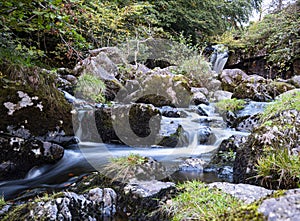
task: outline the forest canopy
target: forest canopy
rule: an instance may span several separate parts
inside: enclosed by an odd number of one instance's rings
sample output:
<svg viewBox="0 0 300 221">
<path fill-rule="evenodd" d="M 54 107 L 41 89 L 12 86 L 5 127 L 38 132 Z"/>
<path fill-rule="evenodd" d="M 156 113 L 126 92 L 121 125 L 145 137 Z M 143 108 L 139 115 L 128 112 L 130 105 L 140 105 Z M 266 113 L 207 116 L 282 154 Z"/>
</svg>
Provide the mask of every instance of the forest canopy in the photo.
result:
<svg viewBox="0 0 300 221">
<path fill-rule="evenodd" d="M 99 0 L 12 0 L 6 1 L 0 0 L 0 28 L 1 32 L 0 43 L 2 54 L 11 51 L 25 57 L 29 55 L 32 60 L 37 59 L 42 60 L 44 64 L 56 66 L 60 64 L 71 65 L 84 57 L 86 52 L 90 49 L 107 46 L 112 46 L 129 39 L 155 37 L 175 39 L 182 34 L 194 44 L 206 42 L 210 37 L 232 28 L 237 28 L 247 21 L 253 10 L 258 10 L 261 4 L 261 0 L 248 1 L 244 0 L 191 0 L 151 1 L 117 0 L 113 1 Z"/>
</svg>

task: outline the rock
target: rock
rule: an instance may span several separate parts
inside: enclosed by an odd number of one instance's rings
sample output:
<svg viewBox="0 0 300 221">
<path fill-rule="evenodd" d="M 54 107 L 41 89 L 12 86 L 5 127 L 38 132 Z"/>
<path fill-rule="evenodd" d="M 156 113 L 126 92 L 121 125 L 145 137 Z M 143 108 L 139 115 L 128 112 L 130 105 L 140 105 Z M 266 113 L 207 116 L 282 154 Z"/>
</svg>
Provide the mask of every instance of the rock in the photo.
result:
<svg viewBox="0 0 300 221">
<path fill-rule="evenodd" d="M 295 189 L 293 190 L 289 190 L 282 196 L 278 198 L 273 198 L 264 200 L 261 204 L 258 209 L 258 212 L 263 213 L 266 219 L 266 220 L 273 221 L 282 221 L 286 220 L 295 221 L 299 220 L 300 214 L 300 209 L 299 205 L 300 197 L 300 191 L 299 189 Z"/>
<path fill-rule="evenodd" d="M 126 185 L 124 189 L 124 194 L 119 201 L 120 208 L 125 211 L 129 216 L 131 220 L 167 220 L 165 216 L 158 210 L 162 204 L 166 203 L 170 199 L 175 196 L 178 191 L 177 190 L 174 183 L 168 182 L 163 182 L 155 180 L 150 181 L 133 181 Z"/>
<path fill-rule="evenodd" d="M 105 175 L 106 176 L 111 178 L 114 180 L 119 181 L 123 183 L 131 182 L 132 180 L 145 181 L 162 179 L 166 177 L 166 168 L 159 162 L 150 157 L 143 157 L 141 158 L 142 162 L 134 164 L 128 167 L 125 174 L 120 174 L 120 168 L 113 163 L 106 166 L 103 171 Z M 130 161 L 132 156 L 128 156 L 128 161 Z"/>
<path fill-rule="evenodd" d="M 221 74 L 220 76 L 221 84 L 222 89 L 226 91 L 233 92 L 236 87 L 242 82 L 246 80 L 248 77 L 248 75 L 241 70 L 239 69 L 224 69 Z"/>
<path fill-rule="evenodd" d="M 187 135 L 182 127 L 179 123 L 176 123 L 171 120 L 167 119 L 166 119 L 162 121 L 161 128 L 158 139 L 157 138 L 158 146 L 169 147 L 178 147 L 187 146 L 189 141 Z"/>
<path fill-rule="evenodd" d="M 78 82 L 76 77 L 73 75 L 69 74 L 62 77 L 73 85 L 77 84 L 77 82 Z"/>
<path fill-rule="evenodd" d="M 75 66 L 74 71 L 75 75 L 79 76 L 85 74 L 91 74 L 97 76 L 102 80 L 116 80 L 115 76 L 117 75 L 118 71 L 116 64 L 114 64 L 104 52 L 100 52 L 97 56 L 87 58 L 80 62 Z"/>
<path fill-rule="evenodd" d="M 293 94 L 300 93 L 300 89 L 292 89 L 294 90 L 290 90 L 279 95 L 280 96 L 275 97 L 275 99 L 279 99 L 283 96 L 285 96 L 289 94 L 292 95 Z"/>
<path fill-rule="evenodd" d="M 225 91 L 219 90 L 218 90 L 214 92 L 213 95 L 212 99 L 215 103 L 216 102 L 227 99 L 231 99 L 232 95 L 232 92 Z"/>
<path fill-rule="evenodd" d="M 63 192 L 56 195 L 60 196 L 46 201 L 39 201 L 35 203 L 29 203 L 27 204 L 29 211 L 26 217 L 33 219 L 36 217 L 38 217 L 49 220 L 74 220 L 78 219 L 83 220 L 92 220 L 92 217 L 108 217 L 113 216 L 116 212 L 117 195 L 114 190 L 110 188 L 106 188 L 102 189 L 98 188 L 95 188 L 90 190 L 87 194 L 83 195 L 79 195 L 73 192 Z"/>
<path fill-rule="evenodd" d="M 276 81 L 272 81 L 269 85 L 269 93 L 272 97 L 273 98 L 274 98 L 279 95 L 290 90 L 292 90 L 296 88 L 292 85 L 288 83 Z"/>
<path fill-rule="evenodd" d="M 133 181 L 128 184 L 124 187 L 125 194 L 132 193 L 132 194 L 141 198 L 149 197 L 159 193 L 162 190 L 166 189 L 175 188 L 175 184 L 171 182 L 163 182 L 155 180 L 151 180 L 153 181 Z"/>
<path fill-rule="evenodd" d="M 298 58 L 296 58 L 293 62 L 293 70 L 295 75 L 300 75 L 300 59 Z"/>
<path fill-rule="evenodd" d="M 232 182 L 233 178 L 233 167 L 237 150 L 241 144 L 245 142 L 246 138 L 245 136 L 235 135 L 233 135 L 227 139 L 223 140 L 216 151 L 214 151 L 213 155 L 211 158 L 211 160 L 205 169 L 211 171 L 215 172 L 218 176 L 220 178 L 229 182 Z"/>
<path fill-rule="evenodd" d="M 237 151 L 236 158 L 234 164 L 234 182 L 241 183 L 246 183 L 264 186 L 270 188 L 294 188 L 298 186 L 298 181 L 289 179 L 285 182 L 286 179 L 285 175 L 277 174 L 274 170 L 272 176 L 262 177 L 257 176 L 257 170 L 256 166 L 259 158 L 273 153 L 265 150 L 271 146 L 278 152 L 285 150 L 292 154 L 288 156 L 293 157 L 292 153 L 299 147 L 298 142 L 300 139 L 299 134 L 300 136 L 300 113 L 296 110 L 286 110 L 279 113 L 273 118 L 269 120 L 269 124 L 263 124 L 253 130 L 251 134 L 248 137 L 245 143 L 243 143 Z"/>
<path fill-rule="evenodd" d="M 203 87 L 199 88 L 195 87 L 191 87 L 191 92 L 194 93 L 200 92 L 207 97 L 209 94 L 209 90 L 207 88 Z"/>
<path fill-rule="evenodd" d="M 246 99 L 248 98 L 254 101 L 264 102 L 266 101 L 270 101 L 273 99 L 272 94 L 268 93 L 271 91 L 269 91 L 270 87 L 266 84 L 256 83 L 250 83 L 246 81 L 245 82 L 241 82 L 238 86 L 237 85 L 233 91 L 232 98 L 242 99 Z"/>
<path fill-rule="evenodd" d="M 31 140 L 26 140 L 22 138 L 12 136 L 3 134 L 0 134 L 0 145 L 2 148 L 0 155 L 0 180 L 11 179 L 24 178 L 26 174 L 32 167 L 46 164 L 50 163 L 54 163 L 58 161 L 63 157 L 64 153 L 64 149 L 59 145 L 47 142 L 43 142 L 39 140 L 29 139 Z"/>
<path fill-rule="evenodd" d="M 215 182 L 207 185 L 211 188 L 215 188 L 219 189 L 223 192 L 227 193 L 241 200 L 246 204 L 250 204 L 260 199 L 272 194 L 274 192 L 271 190 L 269 190 L 262 187 L 246 184 L 234 184 L 223 182 Z"/>
<path fill-rule="evenodd" d="M 213 80 L 208 81 L 207 85 L 205 85 L 206 87 L 209 91 L 213 91 L 220 90 L 221 88 L 222 82 L 216 79 L 211 79 Z"/>
<path fill-rule="evenodd" d="M 96 109 L 95 114 L 96 127 L 103 142 L 106 143 L 121 143 L 126 144 L 130 146 L 150 146 L 155 144 L 158 134 L 159 134 L 161 117 L 159 110 L 150 104 L 128 104 L 130 105 L 125 105 L 109 107 L 103 107 Z"/>
<path fill-rule="evenodd" d="M 210 144 L 214 143 L 214 138 L 212 133 L 211 128 L 207 127 L 204 127 L 202 128 L 197 131 L 198 143 L 199 144 Z"/>
<path fill-rule="evenodd" d="M 175 108 L 168 106 L 162 106 L 164 107 L 160 108 L 160 113 L 161 111 L 162 116 L 173 118 L 187 117 L 186 116 L 184 113 L 184 112 L 179 111 L 177 108 Z"/>
<path fill-rule="evenodd" d="M 188 159 L 187 159 L 182 163 L 179 165 L 179 170 L 184 171 L 190 171 L 203 172 L 203 169 L 206 164 L 207 163 L 203 160 L 199 158 L 190 158 Z"/>
<path fill-rule="evenodd" d="M 195 92 L 197 93 L 194 93 L 192 99 L 192 103 L 196 105 L 203 104 L 204 104 L 208 105 L 209 103 L 206 97 L 203 93 L 199 92 Z"/>
<path fill-rule="evenodd" d="M 299 75 L 293 77 L 287 81 L 289 84 L 293 85 L 297 88 L 300 88 L 300 73 L 299 71 Z"/>
<path fill-rule="evenodd" d="M 0 120 L 0 131 L 6 131 L 8 126 L 13 126 L 16 130 L 20 128 L 24 128 L 30 131 L 31 134 L 35 136 L 44 135 L 48 132 L 51 131 L 63 130 L 67 135 L 73 135 L 71 106 L 65 99 L 63 94 L 55 87 L 55 83 L 57 76 L 48 71 L 35 68 L 26 68 L 22 71 L 26 73 L 26 77 L 22 78 L 22 83 L 18 83 L 18 80 L 14 81 L 10 80 L 6 76 L 4 80 L 0 81 L 1 94 L 0 95 L 0 114 L 2 117 Z"/>
<path fill-rule="evenodd" d="M 123 103 L 139 103 L 152 104 L 157 107 L 167 106 L 178 107 L 188 107 L 190 103 L 191 99 L 191 95 L 190 88 L 188 84 L 188 80 L 183 76 L 177 75 L 173 75 L 169 73 L 161 72 L 164 70 L 155 70 L 157 71 L 149 75 L 145 75 L 141 76 L 138 80 L 141 86 L 142 90 L 138 90 L 125 96 L 121 93 L 120 96 L 117 96 L 117 101 Z"/>
<path fill-rule="evenodd" d="M 102 50 L 100 48 L 99 51 L 98 55 L 96 52 L 92 54 L 97 54 L 95 57 L 89 57 L 78 63 L 75 67 L 73 71 L 74 71 L 75 75 L 79 76 L 85 74 L 90 74 L 96 76 L 100 79 L 105 82 L 106 87 L 105 94 L 105 98 L 110 101 L 114 100 L 117 94 L 122 87 L 122 85 L 116 77 L 117 77 L 118 73 L 118 69 L 117 65 L 102 51 L 110 51 L 110 48 L 106 48 Z M 115 49 L 111 49 L 112 51 Z"/>
<path fill-rule="evenodd" d="M 92 57 L 94 57 L 101 53 L 105 53 L 112 62 L 117 65 L 122 65 L 126 64 L 126 60 L 122 54 L 122 51 L 116 47 L 104 47 L 96 49 L 93 50 L 89 50 L 89 54 L 90 53 Z"/>
<path fill-rule="evenodd" d="M 235 120 L 235 121 L 232 126 L 234 128 L 236 128 L 236 130 L 244 132 L 251 132 L 254 128 L 259 126 L 260 125 L 259 118 L 259 114 L 256 114 L 251 116 L 237 117 Z"/>
</svg>

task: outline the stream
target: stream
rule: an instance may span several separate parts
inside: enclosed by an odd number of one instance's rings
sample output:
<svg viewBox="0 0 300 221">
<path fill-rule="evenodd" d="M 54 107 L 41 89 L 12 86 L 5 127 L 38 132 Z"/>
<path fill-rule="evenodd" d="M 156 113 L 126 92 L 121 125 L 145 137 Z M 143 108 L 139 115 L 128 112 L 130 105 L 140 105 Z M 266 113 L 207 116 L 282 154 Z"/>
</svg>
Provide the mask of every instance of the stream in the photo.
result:
<svg viewBox="0 0 300 221">
<path fill-rule="evenodd" d="M 176 166 L 181 163 L 186 159 L 192 157 L 200 158 L 209 163 L 213 150 L 217 149 L 221 142 L 233 135 L 243 135 L 247 137 L 248 133 L 236 131 L 226 127 L 225 123 L 220 115 L 216 113 L 213 105 L 207 106 L 203 104 L 202 108 L 209 116 L 201 116 L 191 110 L 195 109 L 195 106 L 185 109 L 178 109 L 186 113 L 187 117 L 183 118 L 171 118 L 163 117 L 161 123 L 162 130 L 165 124 L 171 121 L 178 123 L 182 126 L 188 138 L 188 145 L 184 147 L 168 148 L 155 146 L 144 148 L 133 147 L 122 145 L 108 144 L 92 142 L 81 142 L 77 145 L 70 146 L 65 151 L 64 156 L 60 161 L 53 165 L 46 165 L 39 167 L 32 168 L 24 179 L 17 180 L 5 181 L 0 183 L 0 191 L 6 199 L 15 199 L 22 194 L 22 197 L 27 197 L 36 193 L 42 190 L 47 190 L 51 189 L 56 190 L 61 189 L 70 185 L 83 176 L 95 170 L 101 171 L 101 169 L 110 158 L 124 156 L 133 153 L 152 158 L 160 162 L 166 167 L 171 169 L 175 181 L 179 181 L 196 179 L 208 182 L 220 181 L 216 174 L 193 171 L 176 171 Z M 198 131 L 205 127 L 209 127 L 214 138 L 207 144 L 199 144 L 199 135 Z M 257 112 L 264 107 L 259 104 L 251 103 L 245 109 L 243 114 Z M 80 138 L 81 134 L 75 134 Z"/>
</svg>

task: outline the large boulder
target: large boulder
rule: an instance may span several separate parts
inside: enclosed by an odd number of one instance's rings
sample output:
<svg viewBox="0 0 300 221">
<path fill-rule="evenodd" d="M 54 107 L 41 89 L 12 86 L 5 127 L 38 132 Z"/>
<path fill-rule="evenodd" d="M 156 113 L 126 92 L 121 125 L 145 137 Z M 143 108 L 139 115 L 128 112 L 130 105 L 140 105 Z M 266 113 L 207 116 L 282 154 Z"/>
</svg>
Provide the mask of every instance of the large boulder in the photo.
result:
<svg viewBox="0 0 300 221">
<path fill-rule="evenodd" d="M 138 78 L 139 84 L 141 89 L 131 92 L 129 89 L 128 91 L 132 93 L 129 93 L 125 90 L 124 93 L 119 93 L 117 97 L 117 101 L 125 103 L 130 103 L 134 102 L 137 103 L 141 103 L 152 104 L 157 107 L 167 106 L 180 107 L 188 107 L 190 103 L 192 94 L 189 87 L 188 81 L 184 76 L 178 75 L 172 75 L 169 71 L 156 70 L 153 74 L 143 75 Z"/>
<path fill-rule="evenodd" d="M 28 171 L 35 166 L 38 166 L 50 163 L 54 163 L 58 161 L 63 157 L 64 153 L 64 148 L 56 144 L 51 143 L 47 142 L 43 142 L 32 138 L 27 140 L 22 138 L 4 134 L 0 134 L 0 144 L 1 148 L 0 155 L 0 180 L 24 178 Z"/>
<path fill-rule="evenodd" d="M 7 216 L 9 216 L 11 220 L 38 220 L 36 219 L 45 220 L 103 220 L 110 219 L 116 213 L 117 201 L 117 194 L 113 189 L 109 188 L 104 188 L 102 189 L 97 187 L 89 190 L 86 194 L 78 194 L 74 192 L 66 191 L 61 192 L 45 197 L 40 197 L 32 201 L 24 202 L 19 205 L 15 205 L 15 209 L 8 212 Z"/>
<path fill-rule="evenodd" d="M 0 88 L 1 92 L 0 97 L 0 115 L 2 116 L 0 120 L 0 130 L 6 131 L 8 126 L 14 126 L 17 128 L 23 127 L 29 130 L 34 136 L 44 135 L 49 131 L 63 130 L 67 134 L 72 135 L 73 133 L 72 125 L 71 106 L 65 99 L 63 95 L 55 86 L 57 76 L 51 72 L 37 68 L 24 68 L 14 76 L 10 73 L 0 78 Z M 8 70 L 4 70 L 5 66 L 1 66 L 0 71 L 5 74 Z M 16 76 L 23 76 L 20 78 Z"/>
<path fill-rule="evenodd" d="M 300 213 L 299 203 L 300 199 L 300 189 L 292 189 L 294 190 L 289 190 L 281 196 L 277 198 L 272 198 L 264 200 L 261 204 L 258 209 L 258 212 L 263 213 L 266 219 L 269 220 L 293 220 L 295 221 L 299 219 Z"/>
<path fill-rule="evenodd" d="M 297 178 L 293 178 L 288 168 L 285 169 L 274 165 L 274 168 L 269 168 L 271 174 L 258 174 L 257 164 L 267 157 L 275 157 L 277 156 L 284 160 L 285 164 L 299 155 L 300 125 L 300 112 L 296 110 L 286 110 L 277 114 L 277 115 L 253 130 L 245 143 L 241 145 L 237 152 L 234 164 L 234 182 L 241 183 L 247 183 L 259 185 L 262 185 L 269 188 L 292 188 L 297 187 L 298 183 Z M 274 158 L 273 161 L 278 158 Z M 282 170 L 288 170 L 283 172 Z"/>
<path fill-rule="evenodd" d="M 246 80 L 248 77 L 248 75 L 246 73 L 239 69 L 224 69 L 220 75 L 219 77 L 221 81 L 221 85 L 222 89 L 226 91 L 233 92 L 236 87 L 242 82 Z"/>
<path fill-rule="evenodd" d="M 158 133 L 159 134 L 161 118 L 161 115 L 158 109 L 156 109 L 153 105 L 149 104 L 127 104 L 129 105 L 124 105 L 108 107 L 102 107 L 95 110 L 95 120 L 97 129 L 99 134 L 101 138 L 104 143 L 121 143 L 126 144 L 132 146 L 149 146 L 155 144 Z"/>
<path fill-rule="evenodd" d="M 119 73 L 117 64 L 110 59 L 116 60 L 114 61 L 123 63 L 121 57 L 111 56 L 106 55 L 112 53 L 118 49 L 106 48 L 102 50 L 99 49 L 91 54 L 96 56 L 89 57 L 80 62 L 75 66 L 73 71 L 76 76 L 78 76 L 86 74 L 90 74 L 95 76 L 105 82 L 106 88 L 105 92 L 105 96 L 107 100 L 111 100 L 115 99 L 117 93 L 122 87 L 122 85 L 117 78 L 117 76 Z"/>
</svg>

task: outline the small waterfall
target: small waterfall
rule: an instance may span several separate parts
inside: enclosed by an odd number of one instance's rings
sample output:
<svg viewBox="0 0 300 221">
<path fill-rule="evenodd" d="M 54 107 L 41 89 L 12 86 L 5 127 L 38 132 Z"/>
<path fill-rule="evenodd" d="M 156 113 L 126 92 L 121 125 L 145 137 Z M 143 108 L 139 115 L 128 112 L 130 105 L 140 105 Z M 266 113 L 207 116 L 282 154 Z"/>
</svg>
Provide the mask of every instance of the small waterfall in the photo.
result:
<svg viewBox="0 0 300 221">
<path fill-rule="evenodd" d="M 213 46 L 214 50 L 213 54 L 211 56 L 210 61 L 212 65 L 212 70 L 219 74 L 221 73 L 228 59 L 228 52 L 225 48 L 224 45 L 217 45 Z"/>
</svg>

